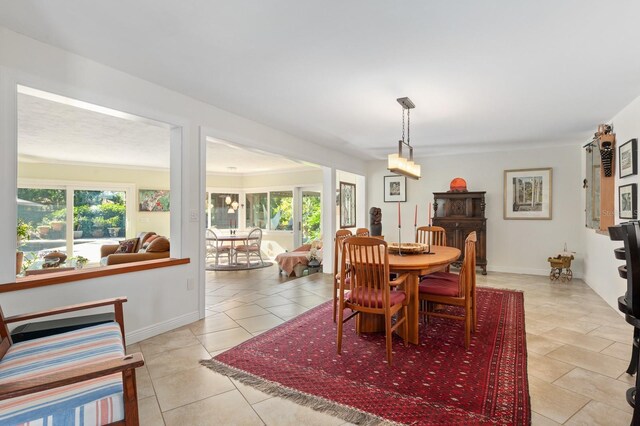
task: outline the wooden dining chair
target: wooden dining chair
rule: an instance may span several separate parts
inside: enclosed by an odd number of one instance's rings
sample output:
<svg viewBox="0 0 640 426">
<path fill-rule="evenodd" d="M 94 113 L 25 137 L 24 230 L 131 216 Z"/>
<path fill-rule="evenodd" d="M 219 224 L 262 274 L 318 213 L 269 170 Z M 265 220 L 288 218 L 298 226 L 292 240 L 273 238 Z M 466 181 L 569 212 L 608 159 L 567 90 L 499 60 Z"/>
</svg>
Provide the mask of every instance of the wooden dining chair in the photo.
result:
<svg viewBox="0 0 640 426">
<path fill-rule="evenodd" d="M 365 228 L 357 228 L 355 235 L 359 237 L 368 237 L 370 236 L 370 232 L 369 229 Z"/>
<path fill-rule="evenodd" d="M 214 258 L 215 266 L 218 266 L 219 260 L 220 255 L 226 255 L 228 259 L 228 264 L 231 265 L 231 247 L 228 245 L 223 245 L 221 241 L 219 241 L 217 233 L 212 229 L 206 229 L 205 233 L 206 237 L 206 258 Z"/>
<path fill-rule="evenodd" d="M 465 333 L 464 338 L 465 348 L 469 348 L 471 331 L 475 331 L 477 324 L 476 293 L 476 246 L 477 238 L 475 230 L 469 234 L 465 241 L 465 257 L 459 274 L 445 273 L 438 273 L 439 277 L 428 276 L 421 279 L 419 286 L 419 299 L 423 308 L 419 313 L 428 317 L 439 317 L 465 321 Z M 458 306 L 464 308 L 464 315 L 460 316 L 446 311 L 442 305 Z"/>
<path fill-rule="evenodd" d="M 368 237 L 351 237 L 344 241 L 343 254 L 341 264 L 341 273 L 338 312 L 337 353 L 341 355 L 343 332 L 343 324 L 350 319 L 361 313 L 384 315 L 385 321 L 386 345 L 386 355 L 387 363 L 391 366 L 392 358 L 392 332 L 402 325 L 404 330 L 404 344 L 407 345 L 408 328 L 407 313 L 408 297 L 402 286 L 409 274 L 404 274 L 392 281 L 389 280 L 389 259 L 386 241 Z M 398 315 L 396 323 L 392 326 L 392 316 L 401 311 L 403 315 Z M 345 319 L 344 315 L 345 309 L 351 309 L 352 313 Z M 349 272 L 349 281 L 345 278 Z M 391 287 L 398 288 L 391 292 Z"/>
<path fill-rule="evenodd" d="M 444 228 L 437 226 L 422 226 L 417 228 L 415 238 L 415 243 L 427 244 L 435 246 L 447 246 L 446 230 Z M 450 270 L 449 265 L 448 265 L 442 269 L 442 270 L 448 273 Z"/>
<path fill-rule="evenodd" d="M 341 229 L 336 232 L 334 240 L 334 264 L 333 279 L 334 283 L 333 290 L 333 321 L 336 322 L 337 314 L 338 296 L 338 292 L 340 289 L 340 264 L 342 257 L 343 242 L 347 238 L 353 235 L 350 230 Z M 348 277 L 347 273 L 344 277 Z"/>
<path fill-rule="evenodd" d="M 447 246 L 446 232 L 444 228 L 437 226 L 422 226 L 417 228 L 415 238 L 416 243 L 428 244 L 438 246 Z"/>
</svg>

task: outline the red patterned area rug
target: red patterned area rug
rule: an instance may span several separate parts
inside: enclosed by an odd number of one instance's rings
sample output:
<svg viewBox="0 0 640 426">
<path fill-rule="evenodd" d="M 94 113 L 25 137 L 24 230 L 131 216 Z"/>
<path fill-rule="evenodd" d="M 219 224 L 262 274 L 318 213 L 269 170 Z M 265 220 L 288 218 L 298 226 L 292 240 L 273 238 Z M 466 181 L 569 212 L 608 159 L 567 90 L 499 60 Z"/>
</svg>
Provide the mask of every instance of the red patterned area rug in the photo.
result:
<svg viewBox="0 0 640 426">
<path fill-rule="evenodd" d="M 394 337 L 392 367 L 385 362 L 385 340 L 382 334 L 356 335 L 354 319 L 345 324 L 342 355 L 336 355 L 336 327 L 332 320 L 332 302 L 323 304 L 298 317 L 202 363 L 212 369 L 272 395 L 282 397 L 357 424 L 465 425 L 474 424 L 529 424 L 531 419 L 527 375 L 527 358 L 522 293 L 478 287 L 478 330 L 473 334 L 469 350 L 464 350 L 462 321 L 433 319 L 428 326 L 420 325 L 420 345 L 405 347 L 399 337 Z"/>
</svg>

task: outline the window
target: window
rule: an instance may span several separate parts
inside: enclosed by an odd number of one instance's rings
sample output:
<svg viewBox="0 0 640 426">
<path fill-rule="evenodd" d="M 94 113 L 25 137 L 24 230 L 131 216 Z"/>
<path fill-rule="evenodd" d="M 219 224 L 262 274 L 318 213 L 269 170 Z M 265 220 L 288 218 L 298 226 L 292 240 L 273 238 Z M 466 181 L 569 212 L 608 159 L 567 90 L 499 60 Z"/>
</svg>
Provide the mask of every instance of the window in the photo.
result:
<svg viewBox="0 0 640 426">
<path fill-rule="evenodd" d="M 25 270 L 38 262 L 42 262 L 41 256 L 52 251 L 67 253 L 66 222 L 66 190 L 49 188 L 18 188 L 17 210 L 18 214 L 18 224 L 23 224 L 27 234 L 19 243 L 18 249 L 25 253 L 22 269 Z"/>
<path fill-rule="evenodd" d="M 126 233 L 126 192 L 121 192 L 90 190 L 74 190 L 73 224 L 73 255 L 85 257 L 91 262 L 100 262 L 100 246 L 104 244 L 117 244 L 119 239 L 124 238 Z"/>
<path fill-rule="evenodd" d="M 267 229 L 268 205 L 268 193 L 248 193 L 246 196 L 246 227 L 248 229 L 257 227 L 263 229 Z"/>
<path fill-rule="evenodd" d="M 270 229 L 275 230 L 285 230 L 289 231 L 293 230 L 293 191 L 278 191 L 276 192 L 270 192 Z"/>
<path fill-rule="evenodd" d="M 227 193 L 211 193 L 211 226 L 220 229 L 233 229 L 239 227 L 238 218 L 239 194 Z"/>
<path fill-rule="evenodd" d="M 309 243 L 320 238 L 321 230 L 321 193 L 316 191 L 302 191 L 302 243 L 304 244 Z"/>
<path fill-rule="evenodd" d="M 56 188 L 36 188 L 25 185 L 18 188 L 18 223 L 24 223 L 28 226 L 29 238 L 18 248 L 26 254 L 23 269 L 40 269 L 44 256 L 50 252 L 57 251 L 64 253 L 70 258 L 84 257 L 91 266 L 98 266 L 101 258 L 100 247 L 105 244 L 117 244 L 119 239 L 126 238 L 127 218 L 126 191 L 94 190 L 75 189 L 73 185 L 66 184 Z M 71 217 L 67 216 L 67 200 L 72 207 Z M 66 194 L 74 194 L 69 200 Z"/>
</svg>

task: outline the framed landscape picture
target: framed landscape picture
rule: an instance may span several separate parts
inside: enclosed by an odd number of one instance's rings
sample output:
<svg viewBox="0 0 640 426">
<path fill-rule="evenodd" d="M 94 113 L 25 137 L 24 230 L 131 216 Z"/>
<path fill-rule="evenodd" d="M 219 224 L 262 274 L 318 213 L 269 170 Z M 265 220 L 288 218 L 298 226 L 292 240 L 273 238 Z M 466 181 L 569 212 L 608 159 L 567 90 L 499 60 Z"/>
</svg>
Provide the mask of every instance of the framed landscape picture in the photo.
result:
<svg viewBox="0 0 640 426">
<path fill-rule="evenodd" d="M 637 188 L 636 184 L 627 184 L 619 187 L 619 219 L 637 219 Z"/>
<path fill-rule="evenodd" d="M 384 176 L 384 202 L 406 202 L 406 176 L 392 175 Z"/>
<path fill-rule="evenodd" d="M 170 190 L 153 190 L 141 189 L 139 192 L 139 197 L 138 199 L 140 212 L 170 212 Z"/>
<path fill-rule="evenodd" d="M 339 182 L 340 200 L 339 204 L 340 228 L 351 228 L 356 226 L 356 185 L 351 183 Z"/>
<path fill-rule="evenodd" d="M 504 170 L 504 197 L 503 216 L 505 220 L 514 219 L 545 220 L 550 220 L 552 217 L 552 168 L 541 168 L 537 169 L 528 169 Z"/>
<path fill-rule="evenodd" d="M 623 144 L 619 147 L 619 177 L 622 178 L 629 176 L 636 175 L 637 173 L 637 139 L 632 139 L 627 142 Z"/>
</svg>

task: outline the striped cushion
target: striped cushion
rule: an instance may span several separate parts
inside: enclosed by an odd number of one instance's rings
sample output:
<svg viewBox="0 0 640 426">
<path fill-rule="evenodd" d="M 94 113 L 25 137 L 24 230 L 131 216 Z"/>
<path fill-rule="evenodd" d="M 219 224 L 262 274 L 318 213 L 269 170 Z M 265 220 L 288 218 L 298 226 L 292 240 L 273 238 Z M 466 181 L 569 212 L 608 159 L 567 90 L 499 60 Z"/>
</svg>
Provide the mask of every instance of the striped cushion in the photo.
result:
<svg viewBox="0 0 640 426">
<path fill-rule="evenodd" d="M 22 424 L 35 425 L 101 425 L 124 419 L 122 380 L 121 372 L 112 375 L 7 400 L 0 401 L 0 425 L 18 425 Z M 118 323 L 107 323 L 70 332 L 13 344 L 0 362 L 0 384 L 33 378 L 47 374 L 124 356 L 121 332 Z"/>
</svg>

